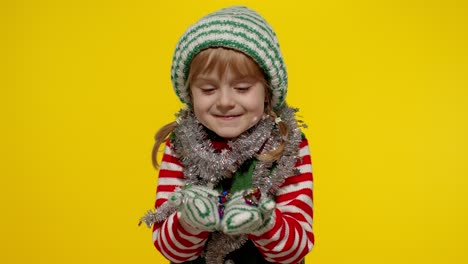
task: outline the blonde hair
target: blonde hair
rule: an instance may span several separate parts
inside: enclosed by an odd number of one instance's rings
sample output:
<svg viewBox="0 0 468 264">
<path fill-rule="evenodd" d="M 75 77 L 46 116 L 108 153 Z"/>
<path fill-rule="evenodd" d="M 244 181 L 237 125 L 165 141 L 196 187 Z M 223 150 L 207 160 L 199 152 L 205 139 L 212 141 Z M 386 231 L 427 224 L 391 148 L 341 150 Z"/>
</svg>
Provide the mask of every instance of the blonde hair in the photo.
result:
<svg viewBox="0 0 468 264">
<path fill-rule="evenodd" d="M 265 74 L 255 61 L 243 53 L 230 49 L 218 47 L 220 48 L 209 48 L 202 51 L 195 56 L 190 65 L 189 74 L 186 83 L 187 89 L 197 76 L 210 73 L 216 69 L 217 74 L 223 74 L 228 69 L 241 76 L 252 76 L 258 78 L 264 86 L 267 99 L 265 103 L 265 113 L 276 119 L 277 115 L 273 110 L 271 103 L 271 97 L 272 97 L 267 78 Z M 152 160 L 153 166 L 158 170 L 159 164 L 157 160 L 157 153 L 162 143 L 166 141 L 175 128 L 178 123 L 172 122 L 159 129 L 155 136 L 155 143 L 152 152 Z M 270 152 L 259 155 L 258 159 L 262 161 L 273 162 L 279 159 L 282 155 L 286 144 L 285 140 L 289 134 L 289 130 L 283 121 L 278 123 L 282 140 L 281 144 L 276 148 Z"/>
</svg>

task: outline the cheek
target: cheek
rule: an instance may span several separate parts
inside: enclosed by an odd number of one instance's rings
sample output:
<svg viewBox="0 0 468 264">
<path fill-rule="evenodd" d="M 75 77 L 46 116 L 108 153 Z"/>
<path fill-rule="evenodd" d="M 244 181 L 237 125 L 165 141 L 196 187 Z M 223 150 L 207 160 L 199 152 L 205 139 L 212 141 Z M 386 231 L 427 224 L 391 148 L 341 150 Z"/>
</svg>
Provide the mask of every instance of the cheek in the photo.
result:
<svg viewBox="0 0 468 264">
<path fill-rule="evenodd" d="M 203 115 L 206 111 L 207 110 L 202 107 L 204 105 L 199 102 L 193 101 L 193 110 L 195 115 L 198 120 L 203 117 Z"/>
<path fill-rule="evenodd" d="M 203 109 L 208 105 L 207 98 L 202 96 L 198 95 L 195 94 L 192 99 L 192 103 L 195 111 L 199 111 Z"/>
<path fill-rule="evenodd" d="M 263 115 L 265 108 L 264 110 L 265 104 L 265 96 L 264 92 L 260 91 L 261 92 L 258 92 L 254 95 L 249 98 L 249 107 L 251 111 L 257 115 Z"/>
<path fill-rule="evenodd" d="M 210 114 L 209 115 L 212 103 L 211 105 L 209 98 L 205 97 L 196 97 L 198 98 L 193 98 L 192 105 L 195 116 L 200 123 L 207 127 L 209 127 Z"/>
<path fill-rule="evenodd" d="M 252 120 L 251 125 L 254 125 L 260 121 L 260 117 L 257 115 L 253 117 Z"/>
<path fill-rule="evenodd" d="M 250 110 L 251 112 L 252 120 L 252 124 L 255 124 L 260 121 L 262 117 L 264 114 L 265 109 L 264 108 L 264 100 L 257 100 L 253 102 L 252 102 Z"/>
</svg>

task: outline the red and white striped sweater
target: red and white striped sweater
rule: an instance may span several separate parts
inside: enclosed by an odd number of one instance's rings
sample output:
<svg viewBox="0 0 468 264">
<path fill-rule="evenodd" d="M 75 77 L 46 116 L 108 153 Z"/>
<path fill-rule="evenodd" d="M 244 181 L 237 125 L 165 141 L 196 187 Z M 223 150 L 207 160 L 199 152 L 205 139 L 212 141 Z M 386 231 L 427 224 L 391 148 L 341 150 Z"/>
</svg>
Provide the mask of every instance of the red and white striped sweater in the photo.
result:
<svg viewBox="0 0 468 264">
<path fill-rule="evenodd" d="M 300 150 L 299 154 L 301 158 L 295 165 L 301 174 L 287 177 L 276 195 L 275 223 L 271 229 L 258 236 L 248 235 L 249 239 L 253 242 L 267 261 L 277 263 L 296 263 L 302 260 L 314 245 L 314 236 L 312 227 L 313 213 L 313 180 L 310 153 L 307 140 L 304 138 L 300 144 Z M 178 219 L 180 213 L 174 213 L 162 222 L 153 225 L 153 242 L 156 248 L 169 260 L 175 264 L 197 259 L 201 253 L 209 237 L 210 232 L 184 229 Z M 160 168 L 155 206 L 157 208 L 167 201 L 169 196 L 176 188 L 184 185 L 183 165 L 174 154 L 170 140 L 167 140 L 165 149 Z"/>
</svg>

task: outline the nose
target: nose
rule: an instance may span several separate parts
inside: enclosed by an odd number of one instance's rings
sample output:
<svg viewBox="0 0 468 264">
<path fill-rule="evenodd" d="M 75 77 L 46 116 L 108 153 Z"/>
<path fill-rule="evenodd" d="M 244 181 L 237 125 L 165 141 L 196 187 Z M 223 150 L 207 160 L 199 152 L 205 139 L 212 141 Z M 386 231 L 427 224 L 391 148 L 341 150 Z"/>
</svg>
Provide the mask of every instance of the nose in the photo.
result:
<svg viewBox="0 0 468 264">
<path fill-rule="evenodd" d="M 219 96 L 217 102 L 217 106 L 222 109 L 229 109 L 235 106 L 235 100 L 234 100 L 232 92 L 231 93 L 230 89 L 222 88 L 220 91 Z"/>
</svg>

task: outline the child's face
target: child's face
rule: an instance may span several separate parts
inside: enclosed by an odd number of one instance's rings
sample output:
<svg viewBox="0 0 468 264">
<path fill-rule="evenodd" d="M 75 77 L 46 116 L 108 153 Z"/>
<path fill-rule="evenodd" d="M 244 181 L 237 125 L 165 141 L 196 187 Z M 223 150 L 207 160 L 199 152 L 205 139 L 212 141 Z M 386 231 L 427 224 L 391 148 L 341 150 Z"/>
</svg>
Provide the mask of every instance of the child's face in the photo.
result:
<svg viewBox="0 0 468 264">
<path fill-rule="evenodd" d="M 264 113 L 265 93 L 265 87 L 261 81 L 254 77 L 247 77 L 238 75 L 228 67 L 223 74 L 219 74 L 218 71 L 214 70 L 207 74 L 201 74 L 195 77 L 191 85 L 191 93 L 193 102 L 194 112 L 198 120 L 206 127 L 221 137 L 229 139 L 235 138 L 260 121 Z"/>
</svg>

